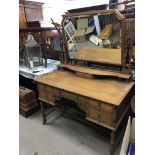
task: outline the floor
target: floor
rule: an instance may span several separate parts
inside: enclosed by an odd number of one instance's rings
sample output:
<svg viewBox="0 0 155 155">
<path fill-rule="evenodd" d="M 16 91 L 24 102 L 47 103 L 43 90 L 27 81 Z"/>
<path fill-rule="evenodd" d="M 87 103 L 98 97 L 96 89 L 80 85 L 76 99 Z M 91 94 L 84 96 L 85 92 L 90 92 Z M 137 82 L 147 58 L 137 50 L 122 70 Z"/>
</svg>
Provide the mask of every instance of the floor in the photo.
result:
<svg viewBox="0 0 155 155">
<path fill-rule="evenodd" d="M 20 132 L 19 137 L 19 155 L 108 155 L 109 153 L 109 141 L 108 139 L 104 137 L 104 133 L 99 132 L 91 126 L 81 123 L 70 118 L 67 118 L 63 116 L 61 116 L 61 112 L 55 111 L 51 113 L 47 116 L 47 124 L 45 125 L 42 124 L 42 120 L 41 113 L 39 110 L 38 112 L 27 118 L 22 117 L 24 116 L 19 115 L 19 128 Z M 119 155 L 121 145 L 121 141 L 118 147 L 117 145 L 115 152 L 115 155 Z"/>
</svg>

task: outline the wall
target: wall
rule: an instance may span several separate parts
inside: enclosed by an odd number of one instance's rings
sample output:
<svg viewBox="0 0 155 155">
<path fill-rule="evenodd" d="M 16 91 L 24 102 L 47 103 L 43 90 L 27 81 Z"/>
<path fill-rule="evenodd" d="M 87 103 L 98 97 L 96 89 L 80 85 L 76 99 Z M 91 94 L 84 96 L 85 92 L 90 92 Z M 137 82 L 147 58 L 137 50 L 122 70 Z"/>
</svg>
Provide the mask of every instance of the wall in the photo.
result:
<svg viewBox="0 0 155 155">
<path fill-rule="evenodd" d="M 83 7 L 93 6 L 94 5 L 109 4 L 109 0 L 30 0 L 33 1 L 41 2 L 46 3 L 43 6 L 43 16 L 45 21 L 50 21 L 51 16 L 55 22 L 61 23 L 62 18 L 61 15 L 65 13 L 63 12 L 67 12 L 67 10 L 72 9 Z"/>
</svg>

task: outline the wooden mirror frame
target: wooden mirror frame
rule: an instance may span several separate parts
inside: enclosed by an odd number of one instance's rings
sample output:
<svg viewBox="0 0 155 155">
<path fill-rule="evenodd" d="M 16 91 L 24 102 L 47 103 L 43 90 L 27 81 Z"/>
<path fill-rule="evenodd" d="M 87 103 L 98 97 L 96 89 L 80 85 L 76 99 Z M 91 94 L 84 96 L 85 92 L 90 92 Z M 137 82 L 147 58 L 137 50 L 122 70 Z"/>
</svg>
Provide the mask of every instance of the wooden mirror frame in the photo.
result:
<svg viewBox="0 0 155 155">
<path fill-rule="evenodd" d="M 68 17 L 85 16 L 85 15 L 88 16 L 88 15 L 93 16 L 99 14 L 114 14 L 119 21 L 120 21 L 121 31 L 120 39 L 121 43 L 121 63 L 119 64 L 115 64 L 111 63 L 111 65 L 122 66 L 124 65 L 124 60 L 125 44 L 125 17 L 116 9 L 111 9 L 107 10 L 97 10 L 84 12 L 76 13 L 67 13 L 63 15 L 62 14 L 63 19 L 61 23 L 62 24 L 62 28 L 63 42 L 65 48 L 63 49 L 65 50 L 64 53 L 64 59 L 63 57 L 64 63 L 68 63 L 73 60 L 75 60 L 74 58 L 70 58 L 69 53 L 67 42 L 67 38 L 64 26 L 64 22 Z M 103 63 L 101 64 L 106 64 L 107 66 L 107 63 Z M 109 62 L 108 64 L 110 64 Z"/>
</svg>

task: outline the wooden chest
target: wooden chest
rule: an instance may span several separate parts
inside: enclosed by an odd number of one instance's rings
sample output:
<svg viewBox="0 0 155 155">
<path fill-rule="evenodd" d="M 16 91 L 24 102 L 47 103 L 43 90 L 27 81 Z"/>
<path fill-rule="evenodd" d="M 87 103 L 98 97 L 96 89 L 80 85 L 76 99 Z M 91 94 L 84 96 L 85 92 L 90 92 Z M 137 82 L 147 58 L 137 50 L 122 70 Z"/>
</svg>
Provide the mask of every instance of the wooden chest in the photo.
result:
<svg viewBox="0 0 155 155">
<path fill-rule="evenodd" d="M 19 105 L 20 109 L 21 109 L 26 112 L 27 112 L 34 108 L 38 106 L 37 100 L 35 94 L 35 92 L 31 90 L 24 87 L 20 86 L 19 91 Z"/>
<path fill-rule="evenodd" d="M 36 99 L 34 91 L 31 90 L 21 86 L 19 88 L 19 103 L 22 104 L 20 103 L 24 104 L 28 104 L 33 101 L 36 100 Z"/>
</svg>

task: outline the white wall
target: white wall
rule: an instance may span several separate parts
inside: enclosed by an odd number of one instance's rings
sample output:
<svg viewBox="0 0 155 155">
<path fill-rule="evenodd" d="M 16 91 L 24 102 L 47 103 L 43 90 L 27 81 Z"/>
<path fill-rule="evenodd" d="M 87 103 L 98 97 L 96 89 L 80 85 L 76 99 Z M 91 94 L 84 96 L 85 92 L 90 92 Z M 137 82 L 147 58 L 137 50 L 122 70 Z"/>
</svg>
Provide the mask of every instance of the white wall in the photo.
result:
<svg viewBox="0 0 155 155">
<path fill-rule="evenodd" d="M 74 9 L 77 8 L 90 6 L 97 5 L 105 4 L 109 4 L 109 0 L 30 0 L 33 1 L 46 3 L 43 6 L 43 12 L 44 20 L 46 21 L 50 21 L 50 17 L 52 17 L 55 22 L 59 22 L 60 23 L 62 19 L 61 15 L 65 12 L 70 9 Z"/>
</svg>

